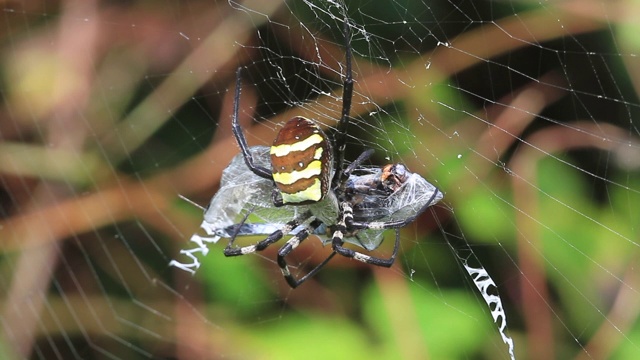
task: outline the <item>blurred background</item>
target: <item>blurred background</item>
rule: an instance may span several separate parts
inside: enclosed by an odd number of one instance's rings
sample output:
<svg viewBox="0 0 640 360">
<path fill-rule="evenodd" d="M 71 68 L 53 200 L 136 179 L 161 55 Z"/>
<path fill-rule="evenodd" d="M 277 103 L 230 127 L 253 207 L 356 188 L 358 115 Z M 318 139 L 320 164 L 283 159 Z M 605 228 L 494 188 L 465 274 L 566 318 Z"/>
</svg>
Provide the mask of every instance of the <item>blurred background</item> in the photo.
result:
<svg viewBox="0 0 640 360">
<path fill-rule="evenodd" d="M 0 1 L 0 359 L 328 359 L 509 359 L 509 352 L 485 302 L 462 265 L 468 262 L 486 269 L 497 286 L 518 359 L 640 358 L 640 229 L 639 62 L 640 6 L 636 0 L 502 1 L 257 1 L 23 1 Z M 179 251 L 195 247 L 190 236 L 201 232 L 202 210 L 178 196 L 205 207 L 218 188 L 221 172 L 239 151 L 230 129 L 237 67 L 244 67 L 239 119 L 250 145 L 269 145 L 283 122 L 296 115 L 315 119 L 331 134 L 340 116 L 345 68 L 344 14 L 348 14 L 355 84 L 346 158 L 351 162 L 367 147 L 377 150 L 367 164 L 403 163 L 445 192 L 445 199 L 402 230 L 400 254 L 392 269 L 378 268 L 337 256 L 315 277 L 294 291 L 286 284 L 275 261 L 278 244 L 259 254 L 230 258 L 223 257 L 224 240 L 195 255 L 201 265 L 194 274 L 168 264 L 173 260 L 192 261 Z M 325 259 L 332 250 L 310 239 L 288 258 L 298 278 Z M 371 255 L 389 257 L 395 234 L 388 230 L 384 243 Z M 246 236 L 237 243 L 248 245 L 262 238 Z"/>
</svg>

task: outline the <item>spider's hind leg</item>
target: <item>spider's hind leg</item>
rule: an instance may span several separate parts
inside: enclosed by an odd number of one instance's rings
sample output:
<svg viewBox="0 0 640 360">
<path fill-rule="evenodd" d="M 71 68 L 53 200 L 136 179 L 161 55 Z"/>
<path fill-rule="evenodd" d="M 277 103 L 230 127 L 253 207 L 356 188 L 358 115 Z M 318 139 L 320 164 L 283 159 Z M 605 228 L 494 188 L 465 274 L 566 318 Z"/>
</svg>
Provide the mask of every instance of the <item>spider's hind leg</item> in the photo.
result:
<svg viewBox="0 0 640 360">
<path fill-rule="evenodd" d="M 291 273 L 285 258 L 289 254 L 304 240 L 309 236 L 310 230 L 314 230 L 323 224 L 322 222 L 316 219 L 309 224 L 309 226 L 301 231 L 293 237 L 279 250 L 277 260 L 278 264 L 285 279 L 292 288 L 296 288 L 323 268 L 336 253 L 332 252 L 323 262 L 318 265 L 305 275 L 299 279 L 296 279 Z"/>
<path fill-rule="evenodd" d="M 349 224 L 349 228 L 353 230 L 353 210 L 350 204 L 343 201 L 342 206 L 343 216 L 341 221 L 337 225 L 332 240 L 332 247 L 335 252 L 345 257 L 351 258 L 369 264 L 384 267 L 390 267 L 393 265 L 399 249 L 400 239 L 400 232 L 398 227 L 395 228 L 396 236 L 393 253 L 389 259 L 383 259 L 372 256 L 344 247 L 344 237 L 347 232 L 347 224 Z M 375 226 L 370 229 L 385 229 L 384 225 L 380 227 Z"/>
<path fill-rule="evenodd" d="M 340 236 L 334 236 L 332 242 L 332 246 L 335 252 L 343 256 L 350 258 L 369 264 L 384 267 L 391 267 L 395 261 L 399 249 L 400 239 L 400 233 L 399 229 L 395 229 L 396 233 L 396 237 L 393 252 L 390 258 L 384 259 L 372 256 L 347 248 L 343 247 L 344 242 Z"/>
<path fill-rule="evenodd" d="M 283 236 L 287 234 L 297 227 L 299 224 L 304 222 L 311 217 L 311 212 L 306 212 L 285 224 L 283 228 L 272 233 L 265 239 L 253 245 L 241 247 L 233 247 L 233 244 L 237 236 L 238 230 L 233 234 L 228 244 L 224 250 L 224 256 L 238 256 L 264 250 L 265 249 L 272 244 L 280 240 Z M 246 220 L 246 216 L 242 221 L 241 226 Z M 240 229 L 241 225 L 236 228 Z"/>
</svg>

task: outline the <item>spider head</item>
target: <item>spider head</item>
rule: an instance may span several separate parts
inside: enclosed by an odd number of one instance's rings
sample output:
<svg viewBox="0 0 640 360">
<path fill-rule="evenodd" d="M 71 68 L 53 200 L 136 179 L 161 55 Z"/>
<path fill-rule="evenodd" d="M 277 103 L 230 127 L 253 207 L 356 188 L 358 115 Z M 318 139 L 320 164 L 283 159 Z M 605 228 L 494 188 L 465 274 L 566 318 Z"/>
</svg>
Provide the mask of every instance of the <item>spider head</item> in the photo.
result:
<svg viewBox="0 0 640 360">
<path fill-rule="evenodd" d="M 301 117 L 294 117 L 285 124 L 276 137 L 270 151 L 273 179 L 282 196 L 283 204 L 301 205 L 314 203 L 323 199 L 329 190 L 334 171 L 333 166 L 333 152 L 330 141 L 320 127 L 314 121 Z"/>
</svg>

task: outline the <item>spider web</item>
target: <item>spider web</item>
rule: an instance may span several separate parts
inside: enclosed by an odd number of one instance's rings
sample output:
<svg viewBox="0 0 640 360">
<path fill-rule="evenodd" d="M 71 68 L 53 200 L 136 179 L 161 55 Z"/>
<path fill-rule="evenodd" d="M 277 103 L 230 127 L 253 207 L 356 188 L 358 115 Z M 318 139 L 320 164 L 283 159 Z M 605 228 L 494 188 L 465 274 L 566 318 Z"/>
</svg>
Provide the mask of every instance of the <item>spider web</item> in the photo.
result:
<svg viewBox="0 0 640 360">
<path fill-rule="evenodd" d="M 207 2 L 179 0 L 163 2 L 4 2 L 1 61 L 0 182 L 0 358 L 68 359 L 221 358 L 297 358 L 313 356 L 320 358 L 510 358 L 508 343 L 513 339 L 516 358 L 636 358 L 640 357 L 639 235 L 640 175 L 638 76 L 637 2 L 593 0 L 552 2 L 514 1 L 290 1 Z M 297 289 L 289 289 L 275 262 L 278 244 L 257 255 L 224 258 L 224 241 L 207 245 L 194 276 L 168 264 L 189 247 L 202 219 L 202 211 L 181 197 L 205 206 L 216 192 L 222 171 L 238 151 L 230 129 L 236 68 L 244 66 L 239 120 L 251 145 L 269 145 L 283 122 L 294 116 L 313 118 L 332 133 L 341 114 L 345 45 L 342 32 L 346 13 L 349 21 L 355 85 L 346 156 L 350 162 L 368 147 L 376 151 L 367 166 L 400 162 L 443 190 L 445 198 L 401 231 L 401 252 L 392 269 L 378 268 L 337 256 L 320 273 Z M 331 249 L 310 238 L 288 258 L 294 272 L 301 275 L 325 259 Z M 384 243 L 370 254 L 386 258 L 392 252 L 394 231 L 387 231 Z M 248 245 L 261 239 L 249 236 L 238 241 Z"/>
</svg>

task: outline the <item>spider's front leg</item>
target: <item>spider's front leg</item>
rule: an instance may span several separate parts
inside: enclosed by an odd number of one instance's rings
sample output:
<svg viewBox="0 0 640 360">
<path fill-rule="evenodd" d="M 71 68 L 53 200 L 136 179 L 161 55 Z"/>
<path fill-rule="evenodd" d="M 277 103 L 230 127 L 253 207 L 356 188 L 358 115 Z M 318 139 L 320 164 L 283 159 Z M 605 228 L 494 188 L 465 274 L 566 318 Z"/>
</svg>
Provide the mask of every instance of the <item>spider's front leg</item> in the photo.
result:
<svg viewBox="0 0 640 360">
<path fill-rule="evenodd" d="M 242 67 L 238 67 L 236 74 L 236 87 L 234 99 L 232 123 L 232 132 L 234 135 L 242 153 L 247 166 L 252 172 L 261 177 L 267 179 L 272 179 L 272 174 L 270 170 L 264 167 L 257 165 L 254 160 L 241 127 L 238 122 L 239 105 L 241 90 L 241 75 Z"/>
</svg>

